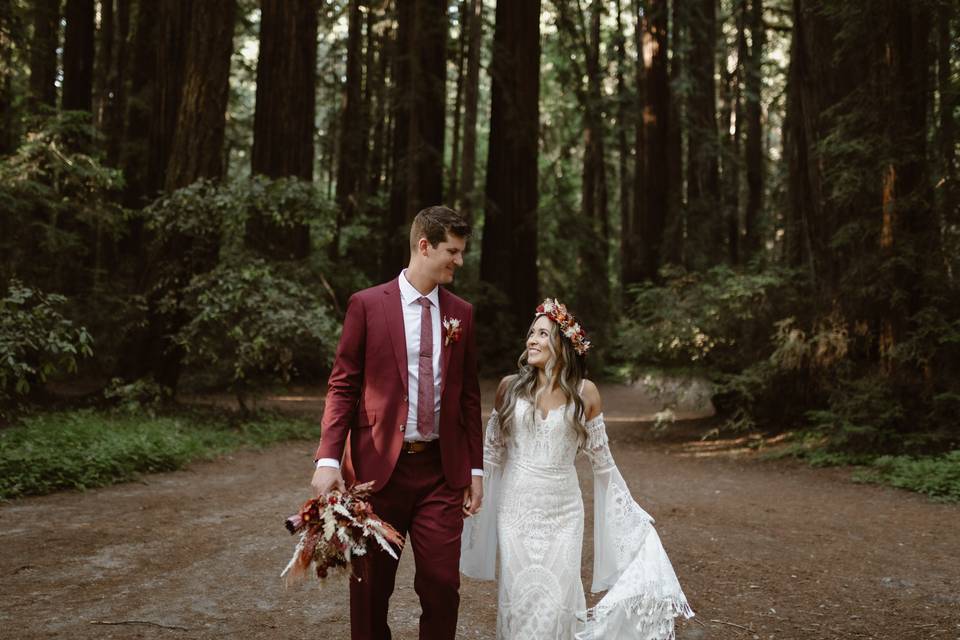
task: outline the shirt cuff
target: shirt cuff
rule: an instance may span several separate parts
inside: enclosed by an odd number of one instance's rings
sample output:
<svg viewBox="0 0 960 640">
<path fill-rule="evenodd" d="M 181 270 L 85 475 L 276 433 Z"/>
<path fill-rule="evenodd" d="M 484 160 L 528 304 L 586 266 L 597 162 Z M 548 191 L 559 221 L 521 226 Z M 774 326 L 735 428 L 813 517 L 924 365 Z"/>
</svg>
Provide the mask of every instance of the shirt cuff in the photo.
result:
<svg viewBox="0 0 960 640">
<path fill-rule="evenodd" d="M 484 475 L 483 469 L 471 469 L 471 472 L 472 476 L 476 476 L 483 477 Z"/>
<path fill-rule="evenodd" d="M 340 469 L 340 464 L 336 459 L 328 458 L 321 458 L 316 461 L 316 468 L 326 467 L 330 467 L 336 469 Z"/>
</svg>

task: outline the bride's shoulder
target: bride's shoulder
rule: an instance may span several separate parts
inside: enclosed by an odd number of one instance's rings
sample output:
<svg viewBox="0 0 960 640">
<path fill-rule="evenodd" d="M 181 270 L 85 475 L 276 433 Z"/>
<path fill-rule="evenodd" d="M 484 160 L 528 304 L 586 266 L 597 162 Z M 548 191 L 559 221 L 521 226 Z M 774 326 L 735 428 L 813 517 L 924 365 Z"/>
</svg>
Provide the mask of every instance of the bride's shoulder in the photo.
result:
<svg viewBox="0 0 960 640">
<path fill-rule="evenodd" d="M 595 383 L 588 379 L 584 379 L 582 384 L 581 397 L 584 403 L 585 416 L 588 421 L 599 415 L 602 411 L 602 402 L 599 390 Z"/>
</svg>

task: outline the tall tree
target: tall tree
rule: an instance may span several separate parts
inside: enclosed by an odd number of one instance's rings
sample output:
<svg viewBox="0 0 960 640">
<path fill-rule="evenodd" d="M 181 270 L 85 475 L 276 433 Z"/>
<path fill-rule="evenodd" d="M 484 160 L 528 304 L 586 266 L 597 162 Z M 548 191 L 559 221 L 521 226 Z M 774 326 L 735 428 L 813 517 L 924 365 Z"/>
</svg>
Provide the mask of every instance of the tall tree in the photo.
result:
<svg viewBox="0 0 960 640">
<path fill-rule="evenodd" d="M 698 0 L 690 5 L 689 21 L 691 47 L 689 68 L 691 83 L 688 114 L 689 130 L 687 149 L 687 234 L 689 239 L 688 261 L 693 268 L 711 267 L 721 261 L 724 255 L 723 246 L 724 230 L 722 212 L 717 205 L 719 199 L 718 138 L 716 119 L 716 89 L 715 82 L 717 29 L 716 12 L 716 0 Z"/>
<path fill-rule="evenodd" d="M 337 239 L 339 235 L 339 229 L 359 212 L 359 202 L 364 189 L 361 150 L 364 145 L 362 114 L 362 92 L 363 82 L 362 51 L 363 45 L 361 4 L 359 0 L 350 0 L 349 7 L 346 71 L 346 77 L 340 130 L 336 196 L 338 212 L 337 219 Z M 331 248 L 332 255 L 338 255 L 338 239 Z"/>
<path fill-rule="evenodd" d="M 757 254 L 761 244 L 759 221 L 763 209 L 764 193 L 764 159 L 761 101 L 763 54 L 766 39 L 763 17 L 763 0 L 749 0 L 749 19 L 750 41 L 749 59 L 745 67 L 746 74 L 744 83 L 746 131 L 745 146 L 745 163 L 747 190 L 747 199 L 745 207 L 743 247 L 744 259 L 748 259 Z"/>
<path fill-rule="evenodd" d="M 657 280 L 662 258 L 662 247 L 670 187 L 667 154 L 667 133 L 669 124 L 670 90 L 667 68 L 667 38 L 668 16 L 666 0 L 648 0 L 641 21 L 644 89 L 642 147 L 637 149 L 638 156 L 643 155 L 643 173 L 635 191 L 636 204 L 635 211 L 636 222 L 633 226 L 629 246 L 630 251 L 624 255 L 625 267 L 625 284 Z"/>
<path fill-rule="evenodd" d="M 731 264 L 739 264 L 741 260 L 740 211 L 741 141 L 744 130 L 744 116 L 742 82 L 748 49 L 746 33 L 746 1 L 736 0 L 730 13 L 734 36 L 735 62 L 732 70 L 727 63 L 730 53 L 722 54 L 723 63 L 721 71 L 720 98 L 721 191 L 719 201 L 726 228 L 727 258 Z"/>
<path fill-rule="evenodd" d="M 446 68 L 447 0 L 412 0 L 398 3 L 398 29 L 395 73 L 393 163 L 389 218 L 381 271 L 384 278 L 393 275 L 398 265 L 404 263 L 408 250 L 406 231 L 418 209 L 441 202 L 443 189 L 443 159 L 446 97 L 445 92 Z"/>
<path fill-rule="evenodd" d="M 957 5 L 953 4 L 953 12 L 950 6 L 945 3 L 938 8 L 937 25 L 938 38 L 937 55 L 937 88 L 940 98 L 938 130 L 938 144 L 940 171 L 942 183 L 940 202 L 941 219 L 940 227 L 943 231 L 960 222 L 960 185 L 958 181 L 956 124 L 955 120 L 957 107 L 960 102 L 960 90 L 952 66 L 954 62 L 951 48 L 956 46 L 955 30 L 952 25 L 956 17 Z"/>
<path fill-rule="evenodd" d="M 460 167 L 461 131 L 462 106 L 465 81 L 466 52 L 468 48 L 467 35 L 467 30 L 469 22 L 469 0 L 459 0 L 458 24 L 459 36 L 456 40 L 456 86 L 453 113 L 452 142 L 448 202 L 454 207 L 459 199 L 458 182 Z"/>
<path fill-rule="evenodd" d="M 95 45 L 95 0 L 67 0 L 65 8 L 66 27 L 64 36 L 62 109 L 92 111 L 92 99 Z"/>
<path fill-rule="evenodd" d="M 117 7 L 115 23 L 115 37 L 111 49 L 113 53 L 110 62 L 106 82 L 105 97 L 102 110 L 102 127 L 107 143 L 107 156 L 109 164 L 116 166 L 119 160 L 123 137 L 124 115 L 127 109 L 128 85 L 127 79 L 128 73 L 129 40 L 131 19 L 131 0 L 117 0 Z"/>
<path fill-rule="evenodd" d="M 681 265 L 688 265 L 688 250 L 686 236 L 688 224 L 684 185 L 685 158 L 684 153 L 684 140 L 690 137 L 688 118 L 688 99 L 692 83 L 690 78 L 689 65 L 691 56 L 689 39 L 689 2 L 670 2 L 669 62 L 668 66 L 670 92 L 668 120 L 666 134 L 667 146 L 664 153 L 668 175 L 667 208 L 661 252 L 661 261 Z"/>
<path fill-rule="evenodd" d="M 111 66 L 115 53 L 114 48 L 116 36 L 115 21 L 115 0 L 101 0 L 99 4 L 100 8 L 100 24 L 96 39 L 96 48 L 93 78 L 93 108 L 94 122 L 102 131 L 105 115 L 105 108 L 107 100 L 107 84 Z"/>
<path fill-rule="evenodd" d="M 312 0 L 261 0 L 260 46 L 257 70 L 256 107 L 254 118 L 254 137 L 251 158 L 251 172 L 274 178 L 293 176 L 309 181 L 313 178 L 317 42 L 318 17 L 316 3 Z M 279 225 L 267 217 L 254 216 L 247 221 L 247 244 L 273 256 L 285 258 L 302 258 L 308 255 L 310 247 L 309 229 L 305 224 Z M 341 158 L 349 154 L 341 153 Z"/>
<path fill-rule="evenodd" d="M 232 51 L 236 5 L 235 0 L 208 0 L 189 4 L 186 21 L 182 88 L 165 179 L 165 189 L 171 191 L 187 186 L 201 178 L 220 179 L 224 172 L 223 149 L 230 63 Z M 165 273 L 154 293 L 162 295 L 172 293 L 176 296 L 193 275 L 207 271 L 215 265 L 220 239 L 204 234 L 195 237 L 177 233 L 161 248 L 159 261 L 170 266 L 160 266 Z M 151 297 L 145 357 L 157 382 L 172 389 L 176 388 L 181 372 L 182 349 L 169 343 L 169 337 L 177 333 L 187 320 L 180 310 L 167 314 L 158 314 L 158 299 Z"/>
<path fill-rule="evenodd" d="M 393 30 L 387 25 L 380 34 L 374 27 L 376 22 L 369 22 L 367 31 L 368 51 L 377 50 L 376 64 L 370 63 L 368 67 L 366 88 L 374 105 L 371 111 L 372 125 L 372 135 L 367 174 L 369 183 L 366 189 L 369 194 L 379 194 L 383 183 L 387 178 L 387 161 L 389 157 L 388 145 L 390 138 L 390 113 L 387 88 L 389 73 L 389 63 L 392 57 L 393 47 Z M 375 15 L 378 23 L 383 17 L 383 13 L 370 9 L 371 21 Z"/>
<path fill-rule="evenodd" d="M 474 216 L 476 152 L 477 136 L 477 112 L 479 97 L 479 72 L 482 41 L 483 9 L 483 0 L 470 0 L 470 9 L 468 31 L 469 48 L 467 53 L 466 74 L 464 81 L 464 112 L 462 166 L 460 185 L 461 198 L 461 213 L 470 219 Z"/>
<path fill-rule="evenodd" d="M 491 68 L 492 88 L 490 132 L 487 161 L 485 214 L 481 258 L 481 279 L 493 285 L 506 296 L 510 308 L 523 315 L 513 321 L 509 335 L 522 333 L 526 313 L 538 303 L 537 245 L 538 171 L 540 38 L 539 34 L 540 0 L 499 0 L 497 4 Z"/>
<path fill-rule="evenodd" d="M 224 169 L 222 152 L 229 83 L 230 59 L 233 49 L 233 39 L 236 0 L 209 0 L 192 4 L 188 26 L 183 88 L 176 123 L 176 128 L 165 180 L 166 190 L 173 190 L 190 184 L 200 178 L 221 179 Z"/>
<path fill-rule="evenodd" d="M 18 80 L 21 73 L 19 61 L 19 52 L 24 50 L 25 38 L 25 27 L 21 13 L 13 0 L 0 0 L 0 156 L 12 153 L 19 145 L 21 114 L 18 105 Z"/>
<path fill-rule="evenodd" d="M 57 52 L 60 42 L 59 32 L 60 16 L 60 0 L 36 0 L 32 5 L 33 34 L 30 49 L 30 96 L 33 105 L 43 104 L 52 107 L 56 107 L 57 95 L 56 81 L 57 71 Z"/>
<path fill-rule="evenodd" d="M 626 80 L 626 73 L 628 62 L 626 50 L 626 38 L 624 32 L 622 13 L 621 0 L 616 0 L 616 30 L 614 36 L 615 43 L 617 92 L 616 120 L 617 126 L 618 171 L 620 218 L 621 229 L 626 229 L 630 218 L 630 187 L 629 164 L 631 155 L 628 143 L 627 134 L 630 127 L 637 125 L 630 116 L 630 98 Z"/>
<path fill-rule="evenodd" d="M 573 87 L 583 114 L 583 155 L 581 212 L 583 232 L 576 235 L 579 240 L 578 252 L 585 271 L 590 276 L 590 285 L 581 289 L 578 294 L 577 305 L 586 321 L 593 326 L 598 326 L 608 314 L 609 296 L 609 281 L 607 270 L 609 228 L 604 119 L 605 103 L 602 87 L 605 77 L 600 56 L 602 1 L 596 0 L 591 1 L 588 25 L 580 0 L 557 0 L 557 5 L 561 32 L 574 47 L 569 58 L 575 80 Z M 582 69 L 578 61 L 581 57 L 585 61 Z M 581 82 L 580 78 L 586 78 L 586 83 Z"/>
</svg>

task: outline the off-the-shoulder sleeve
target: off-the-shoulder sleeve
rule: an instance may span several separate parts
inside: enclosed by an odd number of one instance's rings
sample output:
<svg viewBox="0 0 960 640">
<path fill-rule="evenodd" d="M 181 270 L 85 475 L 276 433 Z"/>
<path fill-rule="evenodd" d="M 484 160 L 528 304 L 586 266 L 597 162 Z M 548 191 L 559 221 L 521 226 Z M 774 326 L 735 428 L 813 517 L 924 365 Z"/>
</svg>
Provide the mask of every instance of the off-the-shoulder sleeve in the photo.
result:
<svg viewBox="0 0 960 640">
<path fill-rule="evenodd" d="M 594 473 L 594 564 L 592 592 L 609 591 L 593 608 L 587 610 L 585 630 L 577 634 L 578 640 L 627 637 L 648 640 L 660 640 L 674 637 L 674 620 L 679 614 L 689 618 L 693 615 L 653 524 L 653 518 L 636 503 L 613 460 L 602 414 L 586 423 L 588 436 L 580 449 L 590 458 Z"/>
<path fill-rule="evenodd" d="M 484 449 L 483 453 L 484 467 L 483 486 L 484 490 L 481 512 L 465 519 L 461 543 L 460 569 L 463 574 L 473 578 L 488 580 L 494 580 L 497 555 L 497 542 L 496 519 L 500 498 L 502 469 L 506 456 L 506 449 L 500 429 L 500 417 L 495 409 L 489 418 L 484 435 Z"/>
</svg>

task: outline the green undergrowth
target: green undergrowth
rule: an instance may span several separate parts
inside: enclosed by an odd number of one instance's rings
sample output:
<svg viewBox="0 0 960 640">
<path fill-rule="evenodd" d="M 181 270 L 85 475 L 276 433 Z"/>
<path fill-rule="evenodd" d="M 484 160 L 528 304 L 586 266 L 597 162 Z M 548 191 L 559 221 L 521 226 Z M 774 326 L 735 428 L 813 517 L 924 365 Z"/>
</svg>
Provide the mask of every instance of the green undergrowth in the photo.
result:
<svg viewBox="0 0 960 640">
<path fill-rule="evenodd" d="M 796 444 L 765 455 L 771 459 L 790 457 L 801 459 L 815 467 L 851 466 L 856 468 L 852 475 L 854 482 L 880 484 L 921 493 L 937 501 L 948 502 L 960 502 L 960 450 L 954 450 L 944 454 L 928 456 L 886 455 L 832 451 L 812 447 L 807 444 Z"/>
<path fill-rule="evenodd" d="M 126 481 L 145 473 L 176 470 L 193 461 L 210 459 L 239 448 L 264 446 L 281 441 L 316 437 L 319 429 L 314 421 L 260 412 L 244 419 L 221 413 L 193 411 L 165 415 L 151 416 L 88 410 L 43 413 L 25 418 L 15 425 L 0 431 L 0 500 L 67 489 L 86 489 Z"/>
</svg>

